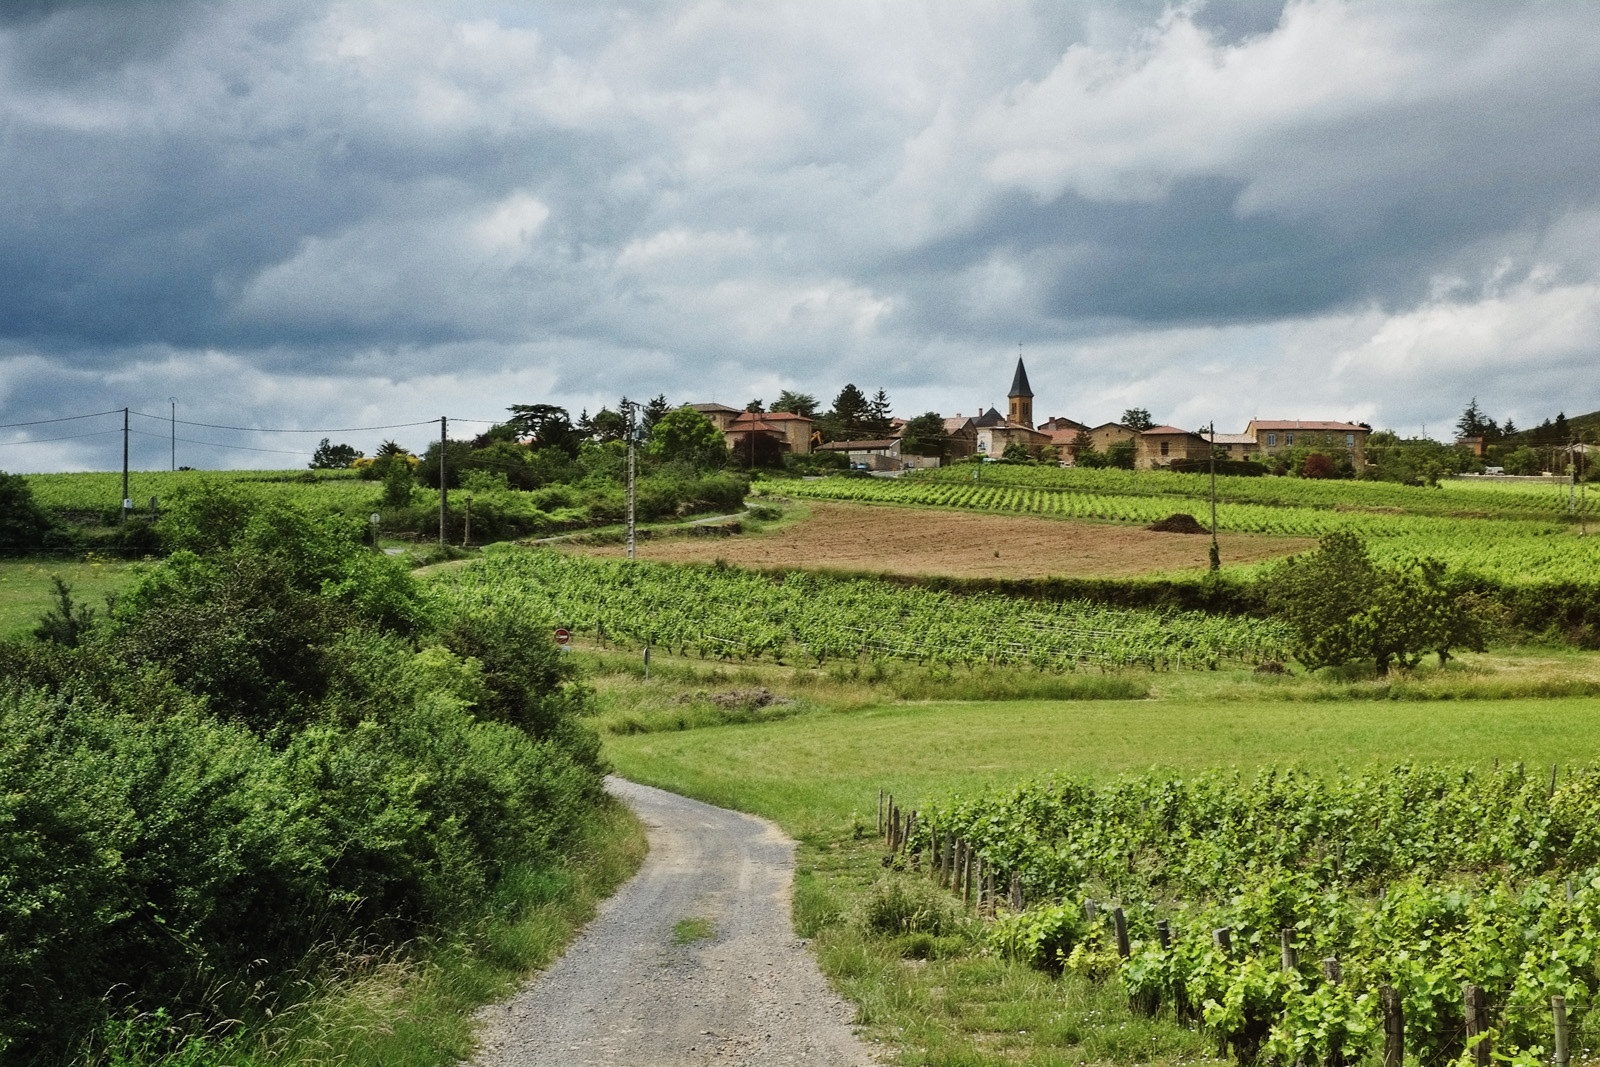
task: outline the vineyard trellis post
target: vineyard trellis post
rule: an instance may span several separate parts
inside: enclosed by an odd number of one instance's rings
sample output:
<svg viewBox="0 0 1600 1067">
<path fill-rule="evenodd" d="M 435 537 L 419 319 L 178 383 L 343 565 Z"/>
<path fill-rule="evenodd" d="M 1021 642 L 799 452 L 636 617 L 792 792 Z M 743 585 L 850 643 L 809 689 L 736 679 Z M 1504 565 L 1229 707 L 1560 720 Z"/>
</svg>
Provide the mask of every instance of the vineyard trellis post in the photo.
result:
<svg viewBox="0 0 1600 1067">
<path fill-rule="evenodd" d="M 1554 1067 L 1567 1067 L 1570 1061 L 1570 1030 L 1565 998 L 1559 994 L 1551 997 L 1554 1038 Z"/>
<path fill-rule="evenodd" d="M 1472 983 L 1464 983 L 1463 988 L 1463 1003 L 1466 1034 L 1471 1048 L 1471 1055 L 1475 1067 L 1488 1067 L 1491 1062 L 1492 1048 L 1489 1032 L 1489 1024 L 1486 993 L 1482 987 Z"/>
<path fill-rule="evenodd" d="M 1380 988 L 1380 1000 L 1383 1017 L 1384 1040 L 1383 1067 L 1402 1067 L 1404 1056 L 1404 1016 L 1402 1000 L 1397 990 L 1392 986 L 1383 984 Z"/>
</svg>

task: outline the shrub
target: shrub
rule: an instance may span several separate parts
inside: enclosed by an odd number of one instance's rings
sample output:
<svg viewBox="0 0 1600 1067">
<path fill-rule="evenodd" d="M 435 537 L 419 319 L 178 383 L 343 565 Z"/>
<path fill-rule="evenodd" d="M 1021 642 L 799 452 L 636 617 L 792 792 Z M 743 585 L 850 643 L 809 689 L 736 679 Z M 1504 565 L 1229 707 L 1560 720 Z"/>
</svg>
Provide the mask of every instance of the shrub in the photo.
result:
<svg viewBox="0 0 1600 1067">
<path fill-rule="evenodd" d="M 1087 932 L 1082 910 L 1068 902 L 1031 908 L 1022 912 L 1003 914 L 996 921 L 989 934 L 990 944 L 1003 956 L 1043 970 L 1059 973 L 1073 949 L 1084 937 Z"/>
<path fill-rule="evenodd" d="M 869 932 L 888 935 L 921 934 L 937 936 L 952 933 L 960 927 L 962 919 L 955 901 L 923 879 L 890 874 L 873 885 L 860 906 L 859 925 Z"/>
</svg>

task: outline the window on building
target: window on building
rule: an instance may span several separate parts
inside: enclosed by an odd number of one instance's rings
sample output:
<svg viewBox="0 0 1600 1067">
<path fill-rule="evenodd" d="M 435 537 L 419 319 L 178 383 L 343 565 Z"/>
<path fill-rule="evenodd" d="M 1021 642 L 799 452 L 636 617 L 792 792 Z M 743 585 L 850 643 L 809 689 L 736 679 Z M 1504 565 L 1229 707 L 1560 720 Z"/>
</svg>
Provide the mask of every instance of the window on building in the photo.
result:
<svg viewBox="0 0 1600 1067">
<path fill-rule="evenodd" d="M 1276 446 L 1277 442 L 1275 433 L 1269 433 L 1267 436 L 1267 443 L 1269 447 Z"/>
<path fill-rule="evenodd" d="M 1345 441 L 1346 447 L 1353 447 L 1355 443 L 1354 433 L 1347 433 L 1345 436 Z"/>
<path fill-rule="evenodd" d="M 1169 442 L 1165 441 L 1162 441 L 1160 447 L 1160 454 L 1166 457 L 1169 453 Z"/>
<path fill-rule="evenodd" d="M 1291 433 L 1285 435 L 1285 443 L 1289 446 L 1293 446 L 1294 442 L 1294 435 Z"/>
</svg>

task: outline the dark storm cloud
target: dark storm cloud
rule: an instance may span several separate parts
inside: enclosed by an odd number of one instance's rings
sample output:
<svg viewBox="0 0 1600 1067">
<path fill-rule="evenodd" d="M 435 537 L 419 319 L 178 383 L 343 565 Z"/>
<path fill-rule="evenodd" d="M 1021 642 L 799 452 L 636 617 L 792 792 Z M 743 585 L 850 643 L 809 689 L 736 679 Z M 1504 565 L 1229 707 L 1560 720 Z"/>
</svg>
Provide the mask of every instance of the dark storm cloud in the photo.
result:
<svg viewBox="0 0 1600 1067">
<path fill-rule="evenodd" d="M 0 420 L 57 394 L 110 404 L 134 382 L 158 401 L 225 374 L 213 400 L 262 425 L 292 396 L 329 417 L 402 402 L 527 392 L 590 408 L 622 391 L 741 400 L 791 386 L 830 396 L 845 379 L 883 385 L 910 410 L 969 404 L 976 375 L 1007 376 L 1016 341 L 1027 341 L 1036 390 L 1065 390 L 1095 418 L 1115 416 L 1123 399 L 1178 414 L 1210 389 L 1237 407 L 1354 410 L 1405 426 L 1436 418 L 1410 382 L 1436 381 L 1449 407 L 1483 381 L 1512 393 L 1496 408 L 1538 411 L 1537 384 L 1570 375 L 1600 343 L 1600 14 L 1583 4 L 1405 6 L 1373 3 L 895 4 L 798 8 L 724 4 L 263 3 L 23 3 L 0 8 Z M 1162 373 L 1177 355 L 1215 379 Z M 1494 353 L 1524 363 L 1526 374 L 1499 378 Z"/>
</svg>

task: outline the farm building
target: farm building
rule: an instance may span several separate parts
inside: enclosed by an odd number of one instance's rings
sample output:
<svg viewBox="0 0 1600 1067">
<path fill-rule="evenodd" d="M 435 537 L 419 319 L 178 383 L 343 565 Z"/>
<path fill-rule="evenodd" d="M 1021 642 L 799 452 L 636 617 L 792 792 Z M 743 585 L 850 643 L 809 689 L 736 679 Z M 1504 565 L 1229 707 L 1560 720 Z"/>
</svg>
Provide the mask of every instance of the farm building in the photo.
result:
<svg viewBox="0 0 1600 1067">
<path fill-rule="evenodd" d="M 1179 460 L 1205 460 L 1211 455 L 1211 447 L 1203 435 L 1171 426 L 1158 426 L 1144 431 L 1138 435 L 1135 457 L 1135 469 L 1152 470 L 1164 468 Z"/>
<path fill-rule="evenodd" d="M 1259 456 L 1266 458 L 1296 448 L 1307 448 L 1334 454 L 1345 453 L 1358 470 L 1365 466 L 1365 444 L 1371 428 L 1362 425 L 1333 421 L 1289 420 L 1252 420 L 1245 431 L 1256 439 Z"/>
</svg>

